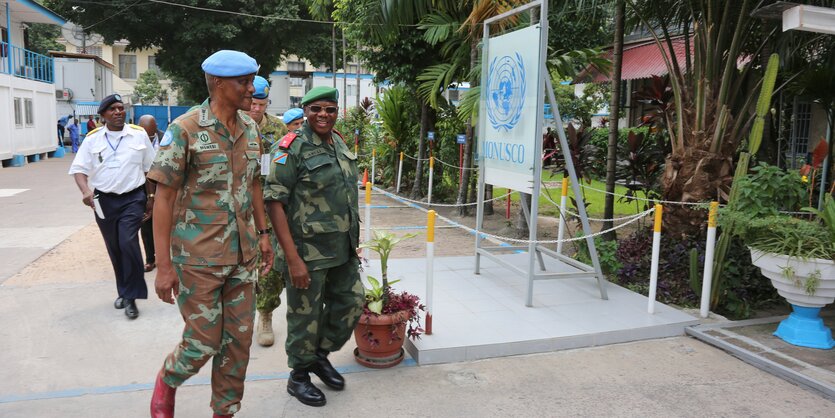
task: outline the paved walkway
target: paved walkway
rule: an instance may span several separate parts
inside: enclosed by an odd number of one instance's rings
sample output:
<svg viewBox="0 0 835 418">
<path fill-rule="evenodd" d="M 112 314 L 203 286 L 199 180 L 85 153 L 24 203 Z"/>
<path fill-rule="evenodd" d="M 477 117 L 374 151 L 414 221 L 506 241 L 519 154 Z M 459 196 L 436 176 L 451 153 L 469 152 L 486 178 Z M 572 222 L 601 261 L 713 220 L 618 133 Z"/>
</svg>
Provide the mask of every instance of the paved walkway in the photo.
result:
<svg viewBox="0 0 835 418">
<path fill-rule="evenodd" d="M 355 364 L 350 352 L 353 342 L 332 357 L 335 366 L 345 373 L 349 385 L 344 392 L 327 391 L 328 406 L 317 409 L 304 406 L 286 394 L 286 358 L 282 347 L 253 347 L 245 399 L 239 417 L 320 416 L 373 417 L 412 416 L 684 416 L 835 416 L 835 404 L 818 394 L 765 373 L 717 349 L 689 337 L 679 337 L 549 353 L 424 366 L 409 361 L 389 370 L 369 370 Z M 4 354 L 0 373 L 0 417 L 146 417 L 152 380 L 162 361 L 178 340 L 183 325 L 176 308 L 153 299 L 140 302 L 141 318 L 131 322 L 112 306 L 114 287 L 104 248 L 88 210 L 81 206 L 75 186 L 67 173 L 69 159 L 39 162 L 23 168 L 0 170 L 0 211 L 3 231 L 0 264 L 8 270 L 0 290 L 0 351 Z M 208 367 L 178 392 L 177 411 L 180 417 L 210 416 Z M 274 325 L 282 340 L 285 322 L 281 319 Z M 7 189 L 28 189 L 13 194 Z M 275 317 L 284 318 L 281 307 Z M 152 284 L 153 272 L 145 278 Z"/>
</svg>

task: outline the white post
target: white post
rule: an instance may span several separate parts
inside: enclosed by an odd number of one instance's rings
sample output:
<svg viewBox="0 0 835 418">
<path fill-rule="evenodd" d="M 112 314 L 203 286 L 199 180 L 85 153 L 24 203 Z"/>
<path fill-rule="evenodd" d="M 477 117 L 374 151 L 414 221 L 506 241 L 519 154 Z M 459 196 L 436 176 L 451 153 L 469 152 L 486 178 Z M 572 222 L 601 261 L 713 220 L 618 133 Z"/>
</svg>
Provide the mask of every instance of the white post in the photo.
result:
<svg viewBox="0 0 835 418">
<path fill-rule="evenodd" d="M 372 157 L 371 168 L 371 172 L 369 180 L 370 180 L 372 187 L 374 184 L 375 162 L 376 158 L 376 149 L 372 148 Z"/>
<path fill-rule="evenodd" d="M 655 217 L 652 252 L 651 265 L 650 280 L 648 302 L 648 313 L 653 314 L 655 309 L 654 308 L 656 298 L 657 284 L 658 268 L 660 253 L 661 235 L 662 205 L 656 203 L 655 208 Z"/>
<path fill-rule="evenodd" d="M 372 239 L 371 234 L 371 190 L 372 186 L 371 182 L 365 182 L 365 216 L 364 223 L 365 241 L 367 242 Z M 369 248 L 363 248 L 363 259 L 368 260 L 370 256 L 369 252 Z"/>
<path fill-rule="evenodd" d="M 432 199 L 433 180 L 434 164 L 434 157 L 430 157 L 429 162 L 429 168 L 428 191 L 428 203 L 431 207 Z"/>
<path fill-rule="evenodd" d="M 711 292 L 713 269 L 713 264 L 716 236 L 716 217 L 719 202 L 711 202 L 710 206 L 708 223 L 706 249 L 705 254 L 703 279 L 700 306 L 700 317 L 707 318 L 709 314 L 709 308 L 711 296 Z"/>
<path fill-rule="evenodd" d="M 434 305 L 433 299 L 434 253 L 434 233 L 436 212 L 430 209 L 427 213 L 427 227 L 426 276 L 426 300 L 425 309 L 426 313 L 425 328 L 425 332 L 428 336 L 432 334 L 432 309 Z"/>
<path fill-rule="evenodd" d="M 404 153 L 402 152 L 401 151 L 400 156 L 399 165 L 397 177 L 396 189 L 396 193 L 399 193 L 400 189 L 401 182 L 401 178 L 403 163 Z"/>
<path fill-rule="evenodd" d="M 562 180 L 562 185 L 560 205 L 560 220 L 559 224 L 558 233 L 557 253 L 562 254 L 563 242 L 565 231 L 567 226 L 566 221 L 566 217 L 568 186 L 569 179 L 564 177 Z"/>
</svg>

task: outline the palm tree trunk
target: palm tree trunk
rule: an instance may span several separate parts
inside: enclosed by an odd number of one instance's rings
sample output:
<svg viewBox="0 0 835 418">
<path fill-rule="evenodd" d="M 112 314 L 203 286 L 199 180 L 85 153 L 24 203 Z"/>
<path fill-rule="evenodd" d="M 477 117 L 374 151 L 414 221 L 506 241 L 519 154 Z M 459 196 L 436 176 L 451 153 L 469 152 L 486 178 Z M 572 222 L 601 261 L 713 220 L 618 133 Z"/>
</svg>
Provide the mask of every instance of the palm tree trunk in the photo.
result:
<svg viewBox="0 0 835 418">
<path fill-rule="evenodd" d="M 529 225 L 527 220 L 525 216 L 525 206 L 530 214 L 531 204 L 531 194 L 523 193 L 519 192 L 520 200 L 520 205 L 515 225 L 516 234 L 518 238 L 525 238 L 529 237 Z"/>
<path fill-rule="evenodd" d="M 624 27 L 624 13 L 625 5 L 624 0 L 618 0 L 616 6 L 615 29 L 613 51 L 612 91 L 609 109 L 609 134 L 607 152 L 606 189 L 607 193 L 604 202 L 604 219 L 612 219 L 614 215 L 614 196 L 616 176 L 617 149 L 620 106 L 623 47 Z M 607 230 L 612 229 L 613 221 L 603 221 L 602 229 Z M 604 238 L 608 240 L 616 239 L 615 230 L 605 234 Z"/>
<path fill-rule="evenodd" d="M 493 215 L 494 211 L 493 201 L 490 201 L 483 204 L 484 215 Z M 493 185 L 485 184 L 485 193 L 484 197 L 485 201 L 493 198 Z"/>
</svg>

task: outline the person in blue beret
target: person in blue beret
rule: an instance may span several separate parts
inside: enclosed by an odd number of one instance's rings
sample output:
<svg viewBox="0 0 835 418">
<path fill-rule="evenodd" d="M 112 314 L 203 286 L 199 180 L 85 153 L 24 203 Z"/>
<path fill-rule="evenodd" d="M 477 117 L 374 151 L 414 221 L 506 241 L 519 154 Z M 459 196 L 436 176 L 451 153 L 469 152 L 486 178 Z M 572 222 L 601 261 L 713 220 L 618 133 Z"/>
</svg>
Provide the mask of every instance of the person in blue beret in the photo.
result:
<svg viewBox="0 0 835 418">
<path fill-rule="evenodd" d="M 304 111 L 299 108 L 292 108 L 285 112 L 283 116 L 283 121 L 286 126 L 288 130 L 292 132 L 301 127 L 304 121 Z"/>
<path fill-rule="evenodd" d="M 172 304 L 176 301 L 185 324 L 181 341 L 166 359 L 157 377 L 151 401 L 151 417 L 156 418 L 174 417 L 175 390 L 211 360 L 212 409 L 215 417 L 230 417 L 240 410 L 253 333 L 255 314 L 255 282 L 259 274 L 265 274 L 271 270 L 273 255 L 266 219 L 258 167 L 261 149 L 256 122 L 241 112 L 250 110 L 254 91 L 253 80 L 259 67 L 254 59 L 242 52 L 223 50 L 211 55 L 202 64 L 210 97 L 194 111 L 188 112 L 172 122 L 162 139 L 148 178 L 157 184 L 154 207 L 154 239 L 157 269 L 154 289 L 161 300 Z"/>
<path fill-rule="evenodd" d="M 260 275 L 256 286 L 256 306 L 258 317 L 256 332 L 256 342 L 263 347 L 273 346 L 275 339 L 272 323 L 272 313 L 281 303 L 280 296 L 284 289 L 285 280 L 280 271 L 272 270 L 268 274 Z M 253 81 L 254 91 L 251 107 L 247 113 L 257 124 L 263 153 L 267 154 L 275 142 L 287 133 L 287 129 L 279 118 L 266 112 L 270 102 L 269 97 L 270 86 L 268 80 L 260 76 L 255 76 Z M 283 254 L 280 250 L 275 251 L 274 265 L 279 262 Z M 279 248 L 274 234 L 270 233 L 270 238 L 274 249 Z M 272 230 L 271 225 L 267 228 Z"/>
</svg>

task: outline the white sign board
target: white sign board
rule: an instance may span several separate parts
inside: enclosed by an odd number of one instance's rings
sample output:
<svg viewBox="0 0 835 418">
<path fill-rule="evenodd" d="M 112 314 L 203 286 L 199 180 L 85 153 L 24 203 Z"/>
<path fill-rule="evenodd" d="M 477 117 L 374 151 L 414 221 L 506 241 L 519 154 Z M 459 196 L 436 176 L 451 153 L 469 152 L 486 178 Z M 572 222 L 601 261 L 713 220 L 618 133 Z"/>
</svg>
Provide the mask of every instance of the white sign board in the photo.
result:
<svg viewBox="0 0 835 418">
<path fill-rule="evenodd" d="M 538 101 L 540 89 L 540 26 L 533 26 L 488 40 L 487 57 L 482 64 L 487 66 L 487 79 L 482 81 L 482 99 L 480 104 L 481 126 L 478 144 L 480 166 L 484 169 L 484 183 L 528 193 L 532 192 L 534 177 L 534 164 L 540 163 L 536 154 L 537 142 L 542 140 L 536 137 L 538 116 L 541 111 Z"/>
</svg>

